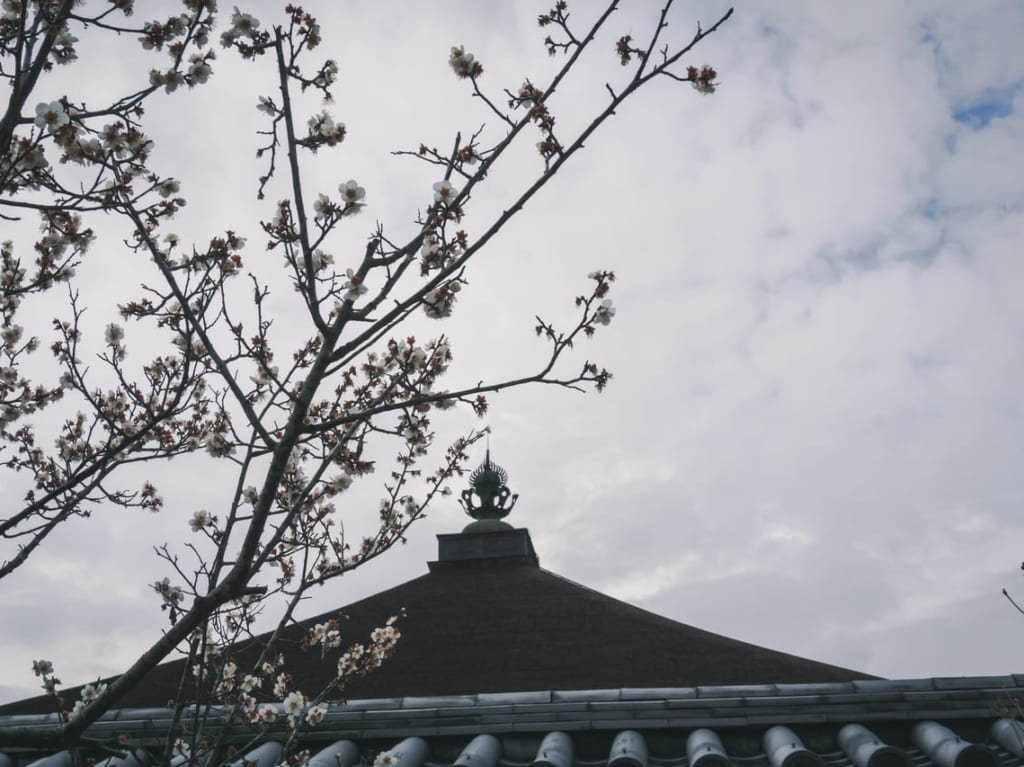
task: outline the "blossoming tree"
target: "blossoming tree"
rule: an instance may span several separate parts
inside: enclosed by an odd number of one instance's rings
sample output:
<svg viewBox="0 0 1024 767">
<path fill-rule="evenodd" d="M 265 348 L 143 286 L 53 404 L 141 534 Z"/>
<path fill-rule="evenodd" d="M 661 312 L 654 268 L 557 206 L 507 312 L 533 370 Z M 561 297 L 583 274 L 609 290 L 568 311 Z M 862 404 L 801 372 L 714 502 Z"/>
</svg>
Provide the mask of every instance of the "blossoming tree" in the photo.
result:
<svg viewBox="0 0 1024 767">
<path fill-rule="evenodd" d="M 342 144 L 347 128 L 325 109 L 308 107 L 311 94 L 329 101 L 339 70 L 334 60 L 314 58 L 322 34 L 314 16 L 289 4 L 276 24 L 237 10 L 222 17 L 218 36 L 216 0 L 184 0 L 174 16 L 133 23 L 133 0 L 114 0 L 94 6 L 74 0 L 4 0 L 0 20 L 0 74 L 8 84 L 9 102 L 0 122 L 0 214 L 9 219 L 37 218 L 41 232 L 34 242 L 5 241 L 0 248 L 0 446 L 4 471 L 26 488 L 20 505 L 0 520 L 0 581 L 21 567 L 58 527 L 115 505 L 161 511 L 164 502 L 155 478 L 132 487 L 128 468 L 198 453 L 231 470 L 233 495 L 220 509 L 194 511 L 180 526 L 199 538 L 160 549 L 170 574 L 152 586 L 169 619 L 158 639 L 115 681 L 86 685 L 74 702 L 62 698 L 49 660 L 33 666 L 65 722 L 49 741 L 75 747 L 91 724 L 171 653 L 185 653 L 195 677 L 181 690 L 166 753 L 197 755 L 201 740 L 217 760 L 224 757 L 220 738 L 187 721 L 192 699 L 223 704 L 228 723 L 284 727 L 292 734 L 323 719 L 325 704 L 353 675 L 370 672 L 394 651 L 400 624 L 390 620 L 363 643 L 343 648 L 340 627 L 326 623 L 311 630 L 306 644 L 338 653 L 337 677 L 319 691 L 295 690 L 272 638 L 252 667 L 240 668 L 229 647 L 249 634 L 254 616 L 274 601 L 280 632 L 307 591 L 390 550 L 461 468 L 476 430 L 434 455 L 431 417 L 456 406 L 484 414 L 489 393 L 532 383 L 603 389 L 611 375 L 597 364 L 571 359 L 572 346 L 613 319 L 612 271 L 593 271 L 588 289 L 576 298 L 577 319 L 565 329 L 539 319 L 535 330 L 548 349 L 543 365 L 518 377 L 451 389 L 442 384 L 454 354 L 444 334 L 421 341 L 404 330 L 416 315 L 443 322 L 452 316 L 472 260 L 634 92 L 655 81 L 678 80 L 707 95 L 716 88 L 713 68 L 691 66 L 684 58 L 732 12 L 678 44 L 667 40 L 669 0 L 653 20 L 646 40 L 624 35 L 600 48 L 618 3 L 579 27 L 563 1 L 538 17 L 546 50 L 564 61 L 550 80 L 486 90 L 483 64 L 461 46 L 450 48 L 449 66 L 488 110 L 491 124 L 467 136 L 456 133 L 447 151 L 423 145 L 403 153 L 434 168 L 437 181 L 425 191 L 412 239 L 396 240 L 383 222 L 372 225 L 359 252 L 337 252 L 338 233 L 365 220 L 356 216 L 373 202 L 373 185 L 348 178 L 330 192 L 309 189 L 301 157 Z M 151 163 L 152 142 L 145 131 L 144 107 L 151 99 L 200 86 L 213 75 L 215 41 L 246 60 L 274 60 L 277 80 L 252 95 L 263 118 L 257 201 L 272 193 L 277 204 L 252 202 L 260 238 L 300 300 L 288 326 L 303 329 L 299 342 L 283 354 L 263 302 L 281 282 L 266 265 L 243 260 L 244 237 L 230 229 L 201 244 L 168 231 L 168 223 L 185 204 L 179 181 Z M 132 35 L 158 59 L 139 89 L 85 102 L 70 94 L 40 98 L 52 73 L 65 66 L 89 67 L 78 59 L 78 36 Z M 122 320 L 107 325 L 102 341 L 85 333 L 75 280 L 95 240 L 98 214 L 126 221 L 130 234 L 121 257 L 150 265 L 146 282 L 111 287 Z M 625 73 L 619 85 L 605 84 L 606 102 L 576 130 L 564 134 L 553 112 L 552 98 L 585 77 L 584 53 L 619 59 Z M 336 519 L 347 489 L 374 471 L 370 448 L 381 441 L 398 451 L 383 486 L 372 534 L 350 541 Z M 460 226 L 515 145 L 536 143 L 535 173 L 490 220 L 475 220 L 473 238 Z M 66 298 L 46 341 L 53 358 L 39 354 L 45 333 L 18 324 L 27 307 Z M 130 349 L 126 338 L 145 333 L 146 349 Z M 18 733 L 0 732 L 0 740 L 17 741 Z"/>
</svg>

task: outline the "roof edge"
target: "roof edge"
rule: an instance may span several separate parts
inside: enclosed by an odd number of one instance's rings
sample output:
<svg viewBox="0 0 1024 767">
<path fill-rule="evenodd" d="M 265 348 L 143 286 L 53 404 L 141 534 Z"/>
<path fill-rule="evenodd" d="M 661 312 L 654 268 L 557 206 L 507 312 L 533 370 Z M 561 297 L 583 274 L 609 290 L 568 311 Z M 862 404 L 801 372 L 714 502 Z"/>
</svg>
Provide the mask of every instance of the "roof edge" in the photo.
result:
<svg viewBox="0 0 1024 767">
<path fill-rule="evenodd" d="M 415 731 L 435 735 L 465 734 L 467 727 L 494 732 L 554 729 L 622 729 L 626 722 L 631 729 L 768 726 L 783 721 L 789 724 L 918 719 L 991 719 L 998 716 L 997 705 L 1024 694 L 1024 674 L 977 677 L 942 677 L 895 680 L 858 680 L 853 682 L 671 688 L 626 688 L 601 690 L 543 691 L 355 700 L 339 705 L 332 704 L 318 731 L 350 737 L 387 737 Z M 118 709 L 107 713 L 88 730 L 95 738 L 129 732 L 144 739 L 150 732 L 165 735 L 173 713 L 170 709 Z M 0 715 L 0 727 L 16 726 L 25 730 L 53 728 L 57 715 Z M 220 707 L 210 707 L 210 718 L 215 725 Z"/>
</svg>

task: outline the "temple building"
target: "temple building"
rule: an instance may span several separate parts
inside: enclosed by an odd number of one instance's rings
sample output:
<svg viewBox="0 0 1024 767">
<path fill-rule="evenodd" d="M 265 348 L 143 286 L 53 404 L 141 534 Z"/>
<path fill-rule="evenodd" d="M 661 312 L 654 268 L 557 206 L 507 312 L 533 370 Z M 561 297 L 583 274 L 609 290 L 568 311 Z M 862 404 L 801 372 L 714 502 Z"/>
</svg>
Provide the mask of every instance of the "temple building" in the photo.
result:
<svg viewBox="0 0 1024 767">
<path fill-rule="evenodd" d="M 309 628 L 346 613 L 345 635 L 362 636 L 408 606 L 395 655 L 378 670 L 349 684 L 344 704 L 330 706 L 321 724 L 301 734 L 313 767 L 370 764 L 383 752 L 394 767 L 933 767 L 995 767 L 1024 764 L 1024 726 L 1007 715 L 1024 692 L 1024 675 L 888 680 L 741 642 L 658 616 L 575 583 L 541 568 L 528 531 L 503 521 L 515 504 L 505 472 L 488 457 L 472 476 L 461 503 L 474 520 L 460 533 L 440 535 L 438 556 L 425 575 L 345 607 L 305 620 L 284 636 L 282 649 L 299 690 L 321 689 L 334 675 L 336 657 L 298 649 Z M 137 767 L 165 744 L 172 713 L 166 702 L 175 696 L 184 660 L 161 665 L 86 733 L 99 742 L 125 735 L 137 749 L 123 761 L 111 756 L 104 767 Z M 40 697 L 0 707 L 0 727 L 53 729 L 56 721 L 50 698 Z M 235 739 L 248 766 L 273 767 L 283 752 L 273 727 L 254 744 L 253 733 L 240 726 Z M 0 743 L 0 767 L 71 767 L 71 756 Z M 239 658 L 258 651 L 259 637 L 251 648 L 237 648 Z M 222 715 L 213 707 L 211 721 Z"/>
</svg>

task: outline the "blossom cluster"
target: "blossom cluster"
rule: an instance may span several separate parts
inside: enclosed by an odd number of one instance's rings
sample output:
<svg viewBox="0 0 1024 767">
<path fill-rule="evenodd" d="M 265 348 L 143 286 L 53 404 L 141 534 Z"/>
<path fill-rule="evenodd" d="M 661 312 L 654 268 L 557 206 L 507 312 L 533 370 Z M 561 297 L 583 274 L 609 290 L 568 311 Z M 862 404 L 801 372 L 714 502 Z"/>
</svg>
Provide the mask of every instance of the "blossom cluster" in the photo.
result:
<svg viewBox="0 0 1024 767">
<path fill-rule="evenodd" d="M 567 22 L 568 16 L 566 0 L 558 0 L 550 11 L 538 16 L 538 26 L 542 28 L 554 24 L 560 26 L 564 31 L 568 32 Z M 550 34 L 544 39 L 544 44 L 549 55 L 554 56 L 559 50 L 566 51 L 571 47 L 580 45 L 579 41 L 569 33 L 567 42 L 556 42 Z"/>
<path fill-rule="evenodd" d="M 34 660 L 32 666 L 34 675 L 38 677 L 42 677 L 42 687 L 49 695 L 55 695 L 57 686 L 62 683 L 54 675 L 54 668 L 51 661 L 43 659 Z"/>
<path fill-rule="evenodd" d="M 468 245 L 468 234 L 463 230 L 458 231 L 454 238 L 445 240 L 442 232 L 436 230 L 429 230 L 424 235 L 420 249 L 420 259 L 421 273 L 424 277 L 432 271 L 441 269 L 449 264 L 451 260 L 464 253 Z"/>
<path fill-rule="evenodd" d="M 610 323 L 611 319 L 615 314 L 615 310 L 611 299 L 603 299 L 594 311 L 594 320 L 599 323 L 606 326 Z"/>
<path fill-rule="evenodd" d="M 344 299 L 352 302 L 368 292 L 368 288 L 365 284 L 363 277 L 357 274 L 350 268 L 345 271 L 347 279 L 342 288 L 344 292 Z"/>
<path fill-rule="evenodd" d="M 113 122 L 96 129 L 83 119 L 84 111 L 72 106 L 66 99 L 36 104 L 33 125 L 40 131 L 31 138 L 16 137 L 9 152 L 0 159 L 0 185 L 6 192 L 16 192 L 21 186 L 33 189 L 53 186 L 53 178 L 46 172 L 50 165 L 46 157 L 44 138 L 52 140 L 62 152 L 61 162 L 72 162 L 83 165 L 119 166 L 123 177 L 119 183 L 109 182 L 104 190 L 107 197 L 117 197 L 126 184 L 134 178 L 148 175 L 143 166 L 152 148 L 152 142 L 130 122 Z"/>
<path fill-rule="evenodd" d="M 78 39 L 70 31 L 68 20 L 64 18 L 57 27 L 52 20 L 56 15 L 53 3 L 27 3 L 22 0 L 3 0 L 0 10 L 0 35 L 5 40 L 11 40 L 29 30 L 35 32 L 42 28 L 51 39 L 49 49 L 46 53 L 45 69 L 50 69 L 53 64 L 66 65 L 76 61 L 78 57 L 74 46 Z M 122 3 L 126 0 L 117 0 Z"/>
<path fill-rule="evenodd" d="M 625 66 L 629 64 L 634 53 L 642 53 L 630 45 L 632 39 L 632 35 L 625 35 L 616 42 L 616 52 L 620 59 L 621 66 Z"/>
<path fill-rule="evenodd" d="M 537 88 L 527 79 L 523 82 L 513 98 L 510 100 L 509 105 L 512 107 L 524 106 L 528 108 L 539 102 L 543 95 L 542 91 Z"/>
<path fill-rule="evenodd" d="M 474 58 L 473 54 L 466 53 L 463 46 L 456 46 L 451 48 L 449 59 L 449 64 L 455 73 L 460 78 L 475 78 L 480 76 L 483 72 L 483 66 Z"/>
<path fill-rule="evenodd" d="M 576 298 L 576 304 L 590 309 L 592 307 L 592 314 L 589 318 L 591 323 L 597 323 L 605 326 L 609 325 L 616 312 L 612 300 L 606 297 L 615 278 L 614 272 L 600 270 L 589 273 L 587 277 L 597 283 L 590 297 L 580 296 Z M 593 324 L 588 324 L 585 328 L 586 334 L 590 336 L 593 332 Z"/>
<path fill-rule="evenodd" d="M 189 522 L 189 526 L 193 532 L 198 532 L 216 523 L 216 518 L 204 509 L 195 512 Z"/>
<path fill-rule="evenodd" d="M 542 133 L 542 139 L 536 145 L 539 152 L 546 160 L 559 151 L 560 146 L 554 134 L 555 119 L 543 100 L 543 92 L 526 79 L 514 95 L 510 93 L 512 97 L 509 102 L 510 107 L 516 108 L 523 107 L 528 108 L 527 119 L 536 124 Z"/>
<path fill-rule="evenodd" d="M 71 714 L 76 715 L 80 714 L 88 706 L 101 696 L 107 690 L 107 684 L 97 681 L 95 684 L 91 683 L 82 687 L 79 700 L 74 703 Z M 62 712 L 65 718 L 67 717 L 66 712 Z"/>
<path fill-rule="evenodd" d="M 337 187 L 341 198 L 341 204 L 334 203 L 327 195 L 320 193 L 314 204 L 314 214 L 326 225 L 340 217 L 352 215 L 358 212 L 365 205 L 364 200 L 366 193 L 365 188 L 359 185 L 355 179 L 350 179 Z"/>
<path fill-rule="evenodd" d="M 92 230 L 84 230 L 77 215 L 54 215 L 54 231 L 47 231 L 37 245 L 36 271 L 29 275 L 14 254 L 14 245 L 9 241 L 0 242 L 0 365 L 0 429 L 40 410 L 63 396 L 65 380 L 54 386 L 33 385 L 20 371 L 21 358 L 34 352 L 40 346 L 36 336 L 26 337 L 24 327 L 17 322 L 17 314 L 25 295 L 34 288 L 66 281 L 74 274 L 75 259 L 91 242 Z M 28 446 L 27 463 L 34 471 L 40 468 L 35 446 Z M 61 235 L 57 227 L 66 223 L 68 236 Z"/>
<path fill-rule="evenodd" d="M 221 44 L 225 47 L 231 47 L 239 38 L 246 39 L 251 39 L 255 37 L 260 26 L 260 21 L 250 14 L 240 12 L 237 6 L 235 6 L 233 12 L 231 20 L 232 25 L 230 29 L 224 31 L 221 35 Z"/>
<path fill-rule="evenodd" d="M 434 319 L 442 319 L 450 316 L 457 295 L 461 290 L 461 283 L 457 280 L 452 280 L 429 291 L 424 295 L 423 302 L 424 311 L 427 316 Z"/>
<path fill-rule="evenodd" d="M 250 673 L 243 674 L 234 660 L 229 658 L 222 662 L 217 672 L 214 694 L 224 702 L 234 704 L 238 715 L 243 722 L 265 726 L 276 722 L 283 716 L 292 732 L 302 725 L 313 727 L 322 722 L 328 709 L 316 699 L 312 700 L 300 690 L 295 688 L 292 676 L 284 671 L 285 659 L 279 655 L 275 660 L 264 662 Z M 353 676 L 365 674 L 378 667 L 394 652 L 400 635 L 394 624 L 400 616 L 392 616 L 385 625 L 373 630 L 368 645 L 354 644 L 338 660 L 338 674 L 333 684 L 342 689 Z M 322 653 L 341 646 L 341 639 L 337 621 L 331 620 L 310 628 L 303 642 L 303 648 L 320 647 Z M 219 650 L 209 639 L 198 635 L 197 640 L 206 646 L 202 662 L 195 664 L 194 671 L 199 678 L 205 678 L 210 669 L 216 667 Z M 266 682 L 274 699 L 279 702 L 259 705 L 255 696 Z"/>
<path fill-rule="evenodd" d="M 352 677 L 368 673 L 378 668 L 393 654 L 401 635 L 395 626 L 398 616 L 392 616 L 384 627 L 375 628 L 371 633 L 370 645 L 354 644 L 338 659 L 336 684 L 341 690 Z"/>
<path fill-rule="evenodd" d="M 338 67 L 337 62 L 332 59 L 327 59 L 313 80 L 313 84 L 319 88 L 324 89 L 336 82 L 338 74 Z"/>
<path fill-rule="evenodd" d="M 346 134 L 346 127 L 344 123 L 337 122 L 324 110 L 309 119 L 307 124 L 309 132 L 308 138 L 304 141 L 304 145 L 314 150 L 321 145 L 334 146 L 342 142 Z"/>
<path fill-rule="evenodd" d="M 541 27 L 564 20 L 564 13 L 567 8 L 567 2 L 564 0 L 558 0 L 553 8 L 549 12 L 538 15 L 538 25 Z"/>
<path fill-rule="evenodd" d="M 161 609 L 167 609 L 174 610 L 179 607 L 183 600 L 184 596 L 182 589 L 171 584 L 169 578 L 165 577 L 163 579 L 154 583 L 153 588 L 162 598 L 162 602 Z"/>
<path fill-rule="evenodd" d="M 713 93 L 716 87 L 714 81 L 718 74 L 711 66 L 705 65 L 699 68 L 691 66 L 687 66 L 687 76 L 696 90 L 705 95 Z"/>
<path fill-rule="evenodd" d="M 460 166 L 473 166 L 482 161 L 483 157 L 478 150 L 477 143 L 471 142 L 457 151 L 455 158 L 456 163 Z"/>
</svg>

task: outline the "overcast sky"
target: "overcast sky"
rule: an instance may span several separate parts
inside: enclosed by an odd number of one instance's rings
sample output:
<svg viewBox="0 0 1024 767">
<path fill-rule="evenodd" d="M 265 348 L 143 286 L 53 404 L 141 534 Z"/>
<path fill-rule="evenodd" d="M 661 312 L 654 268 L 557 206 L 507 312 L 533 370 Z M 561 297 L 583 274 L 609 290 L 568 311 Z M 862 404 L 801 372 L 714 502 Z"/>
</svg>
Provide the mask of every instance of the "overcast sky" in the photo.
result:
<svg viewBox="0 0 1024 767">
<path fill-rule="evenodd" d="M 1019 569 L 1024 553 L 1024 419 L 1020 393 L 1024 375 L 1024 127 L 1022 116 L 1024 10 L 1017 2 L 738 3 L 734 17 L 686 63 L 714 65 L 722 84 L 712 97 L 666 79 L 628 105 L 476 261 L 448 332 L 456 354 L 450 385 L 530 371 L 543 357 L 533 317 L 567 321 L 589 270 L 614 268 L 616 317 L 577 353 L 607 366 L 616 375 L 606 393 L 581 395 L 544 386 L 491 398 L 492 453 L 521 497 L 510 522 L 529 528 L 544 568 L 671 618 L 772 648 L 891 678 L 1011 673 L 1024 670 L 1019 657 L 1024 620 L 999 593 L 1004 585 L 1024 597 Z M 353 263 L 376 219 L 400 236 L 429 197 L 434 171 L 388 152 L 426 144 L 448 147 L 456 130 L 471 132 L 489 117 L 446 65 L 450 45 L 464 44 L 486 67 L 482 83 L 496 93 L 553 71 L 534 20 L 545 4 L 311 2 L 325 32 L 323 55 L 338 59 L 341 77 L 331 111 L 350 129 L 346 144 L 309 166 L 314 190 L 355 178 L 366 187 L 368 208 L 335 254 L 341 269 Z M 168 573 L 151 546 L 188 538 L 188 519 L 197 507 L 214 508 L 227 492 L 203 461 L 180 461 L 156 478 L 169 502 L 161 515 L 112 511 L 72 523 L 0 589 L 0 701 L 37 693 L 31 660 L 48 657 L 68 685 L 115 673 L 158 635 L 164 617 L 149 584 Z M 256 97 L 275 93 L 266 68 L 245 66 L 224 54 L 207 86 L 155 100 L 146 117 L 157 146 L 154 166 L 178 176 L 190 205 L 171 229 L 199 243 L 228 226 L 251 237 L 250 258 L 259 258 L 258 222 L 274 205 L 255 201 Z M 468 520 L 451 499 L 413 529 L 407 546 L 323 590 L 303 614 L 335 608 L 423 573 L 436 554 L 435 533 L 458 531 Z M 612 49 L 616 35 L 642 36 L 658 10 L 655 2 L 623 3 L 602 50 L 553 108 L 560 125 L 577 125 L 606 98 L 604 83 L 623 76 Z M 112 236 L 84 272 L 95 329 L 116 318 L 110 281 L 124 275 L 123 256 Z M 537 167 L 526 152 L 467 211 L 471 237 Z M 84 50 L 74 87 L 88 93 L 146 73 L 121 74 L 111 50 Z M 719 18 L 727 4 L 682 2 L 670 18 L 676 41 Z M 344 511 L 350 524 L 375 515 L 377 489 L 369 483 Z M 272 299 L 287 327 L 290 287 L 283 281 Z M 457 413 L 438 433 L 453 436 L 477 422 Z M 55 79 L 36 100 L 55 99 L 71 88 Z M 262 2 L 247 5 L 268 25 L 275 14 Z M 599 4 L 579 1 L 575 15 L 590 18 Z"/>
</svg>

